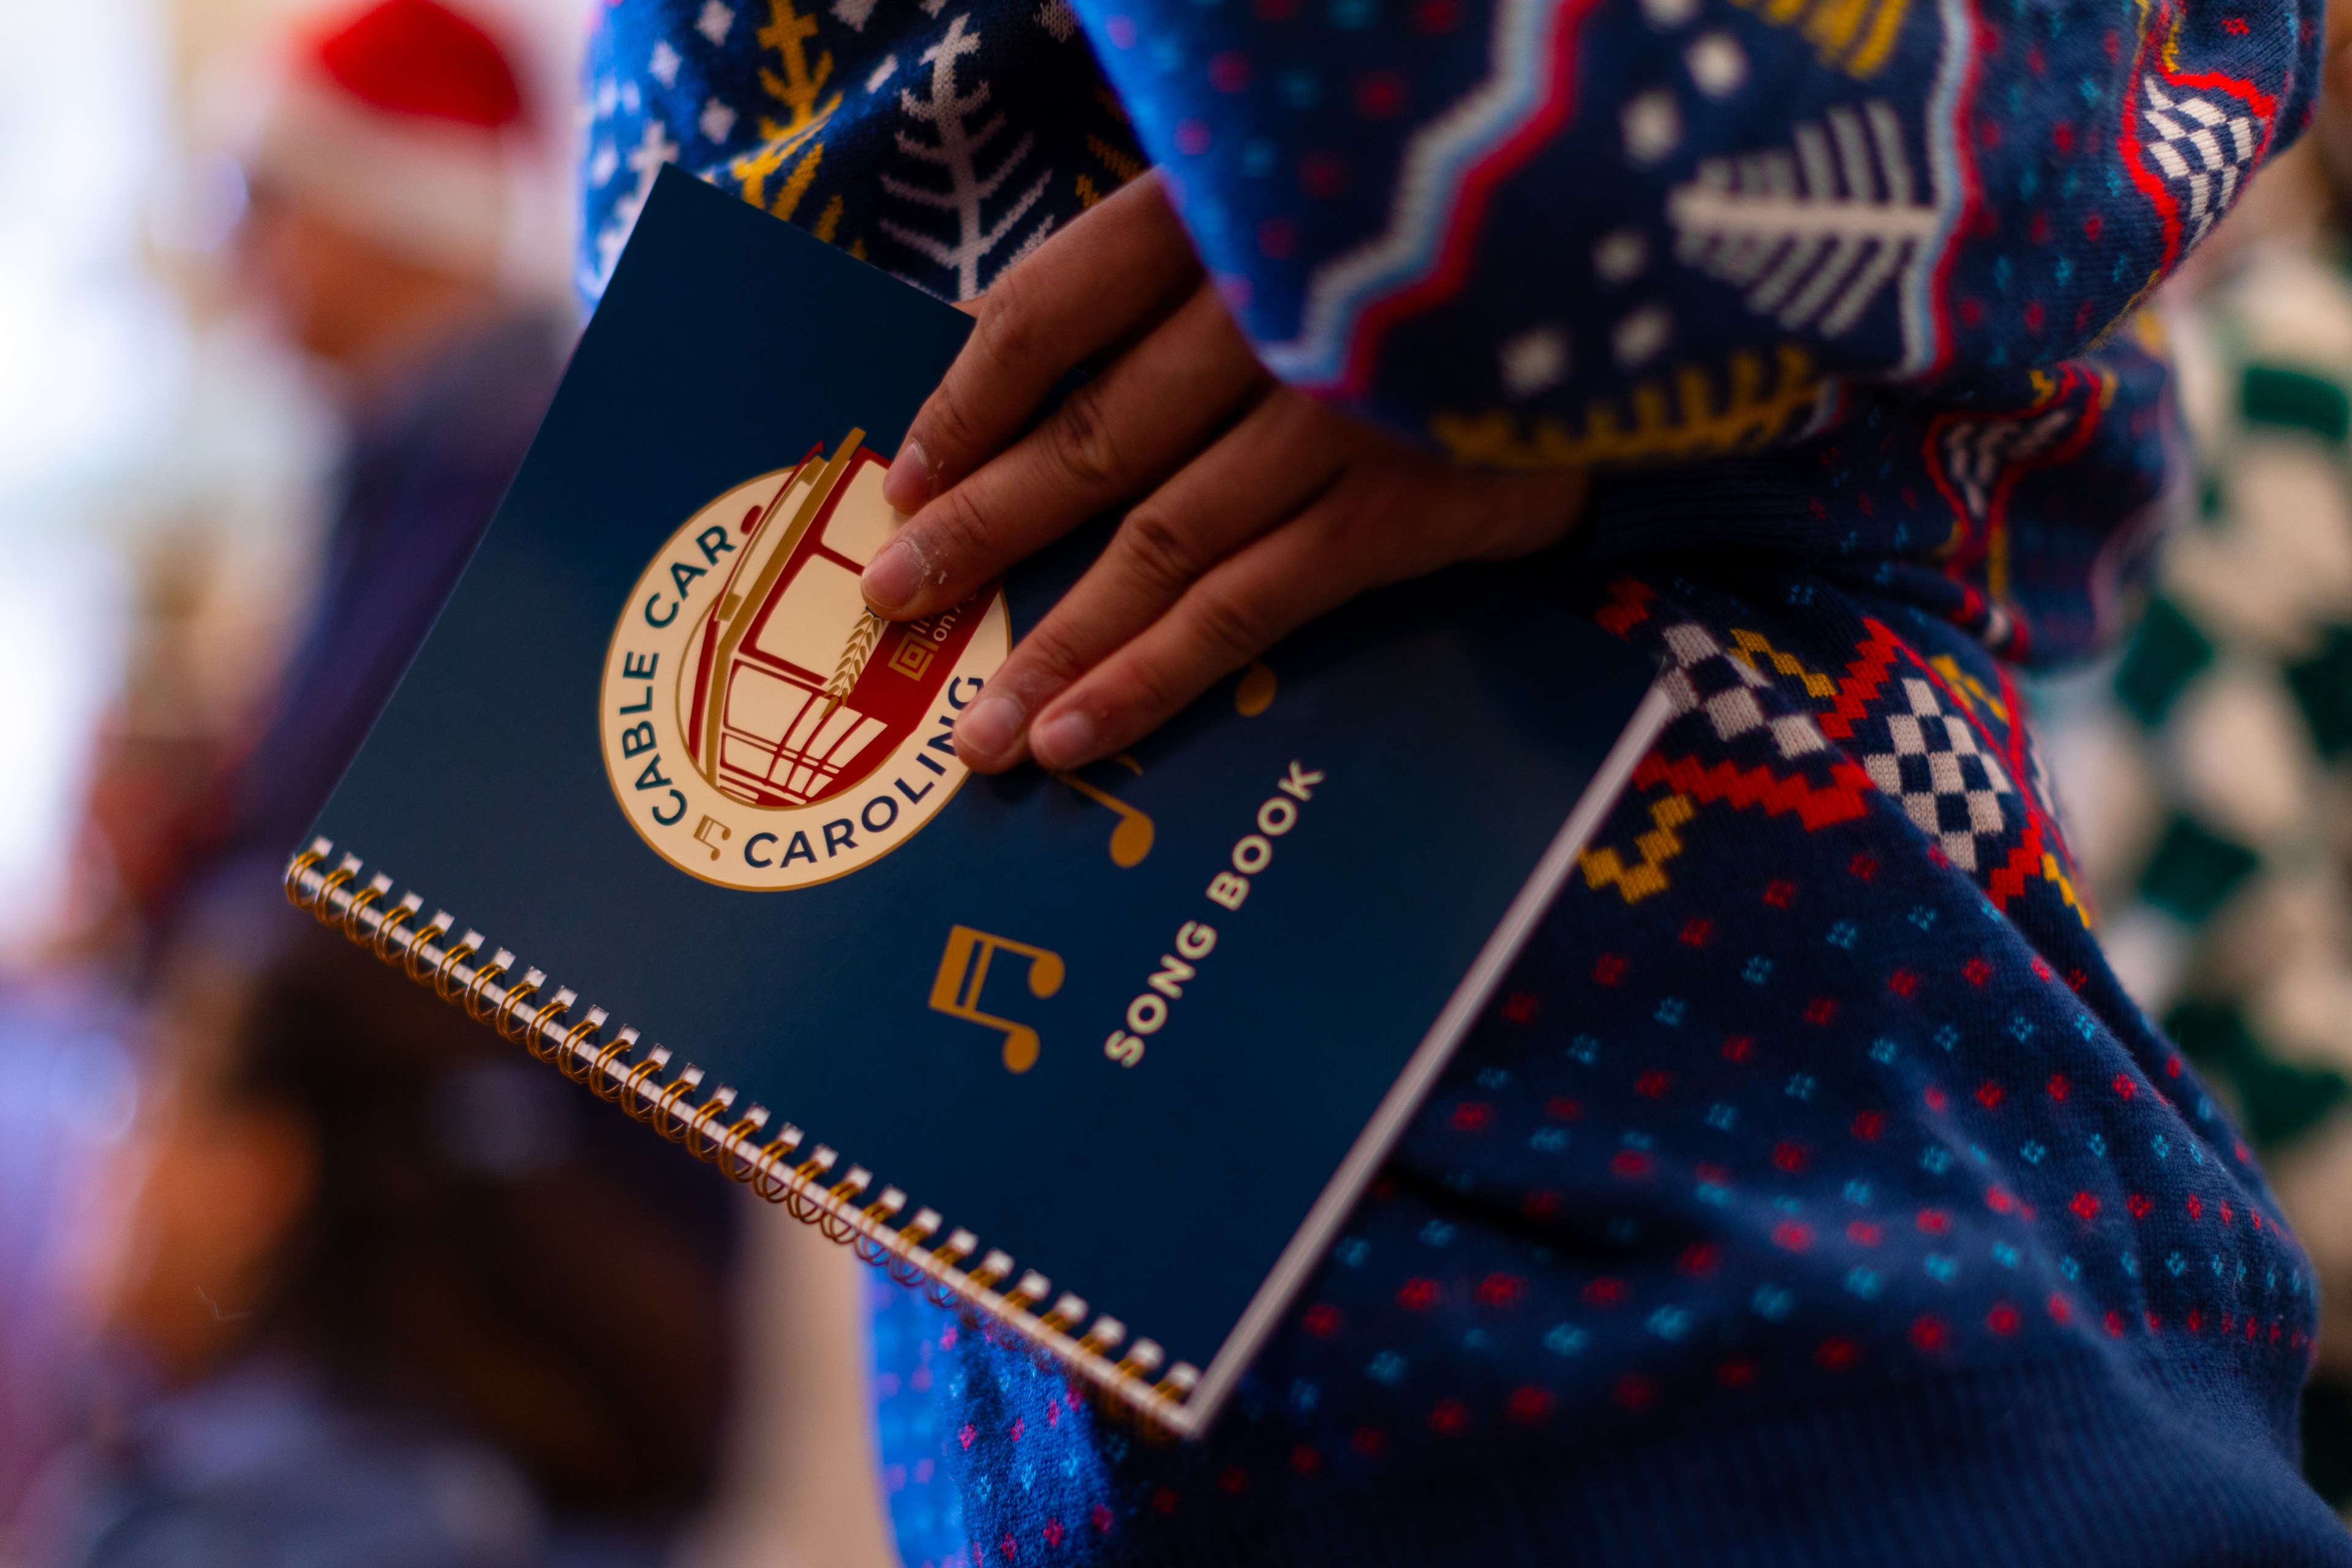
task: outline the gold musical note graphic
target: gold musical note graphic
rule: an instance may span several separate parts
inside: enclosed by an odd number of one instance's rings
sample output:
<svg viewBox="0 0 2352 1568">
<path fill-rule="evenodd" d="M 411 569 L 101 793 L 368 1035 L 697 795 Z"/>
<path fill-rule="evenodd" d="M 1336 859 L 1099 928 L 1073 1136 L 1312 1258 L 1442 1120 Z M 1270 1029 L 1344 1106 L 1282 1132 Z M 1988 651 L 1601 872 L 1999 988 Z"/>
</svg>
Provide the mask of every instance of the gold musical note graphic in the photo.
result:
<svg viewBox="0 0 2352 1568">
<path fill-rule="evenodd" d="M 1026 981 L 1031 995 L 1043 999 L 1055 994 L 1064 982 L 1066 968 L 1059 953 L 959 924 L 951 926 L 928 1002 L 931 1009 L 1000 1031 L 1003 1034 L 1003 1062 L 1007 1070 L 1016 1074 L 1027 1072 L 1038 1058 L 1041 1039 L 1035 1028 L 984 1012 L 980 1005 L 992 958 L 1000 948 L 1029 959 Z"/>
<path fill-rule="evenodd" d="M 1083 795 L 1113 811 L 1120 819 L 1111 834 L 1108 851 L 1115 865 L 1125 869 L 1139 864 L 1149 854 L 1156 838 L 1155 824 L 1147 814 L 1080 778 L 1074 773 L 1058 773 L 1053 775 Z M 1122 752 L 1108 758 L 1140 776 L 1143 768 L 1131 755 Z"/>
<path fill-rule="evenodd" d="M 695 831 L 696 839 L 709 847 L 711 858 L 715 861 L 720 858 L 720 843 L 731 838 L 731 829 L 710 816 L 703 815 Z M 711 836 L 713 828 L 718 833 L 715 840 Z"/>
<path fill-rule="evenodd" d="M 1236 687 L 1234 700 L 1236 711 L 1243 717 L 1255 717 L 1265 711 L 1276 700 L 1277 682 L 1275 673 L 1263 660 L 1252 663 L 1244 672 Z"/>
</svg>

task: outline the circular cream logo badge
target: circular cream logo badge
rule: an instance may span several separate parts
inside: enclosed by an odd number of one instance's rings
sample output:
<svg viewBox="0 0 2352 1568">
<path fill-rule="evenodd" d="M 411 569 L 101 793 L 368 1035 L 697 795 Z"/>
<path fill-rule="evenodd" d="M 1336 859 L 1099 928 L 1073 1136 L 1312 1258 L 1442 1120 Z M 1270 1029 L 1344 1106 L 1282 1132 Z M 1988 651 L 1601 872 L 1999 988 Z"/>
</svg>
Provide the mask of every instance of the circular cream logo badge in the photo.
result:
<svg viewBox="0 0 2352 1568">
<path fill-rule="evenodd" d="M 897 848 L 933 817 L 967 775 L 950 746 L 951 725 L 1009 652 L 1008 612 L 994 584 L 961 605 L 920 621 L 894 626 L 867 611 L 858 587 L 861 572 L 898 522 L 880 491 L 887 463 L 853 430 L 829 459 L 820 448 L 797 466 L 745 480 L 708 503 L 669 537 L 640 576 L 608 644 L 599 718 L 604 762 L 617 801 L 644 840 L 677 868 L 726 887 L 765 891 L 814 885 L 856 870 Z"/>
</svg>

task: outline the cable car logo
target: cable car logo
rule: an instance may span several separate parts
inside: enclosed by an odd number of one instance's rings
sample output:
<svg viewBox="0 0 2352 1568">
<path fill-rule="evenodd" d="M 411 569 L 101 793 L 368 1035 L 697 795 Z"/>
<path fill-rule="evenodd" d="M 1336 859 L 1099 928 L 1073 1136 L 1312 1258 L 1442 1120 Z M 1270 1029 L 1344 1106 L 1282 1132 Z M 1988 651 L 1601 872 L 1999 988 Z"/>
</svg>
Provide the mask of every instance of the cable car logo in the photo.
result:
<svg viewBox="0 0 2352 1568">
<path fill-rule="evenodd" d="M 772 889 L 812 885 L 852 871 L 895 848 L 932 817 L 966 775 L 948 740 L 955 719 L 1002 662 L 1010 646 L 1006 609 L 994 584 L 950 610 L 905 626 L 884 622 L 865 607 L 859 575 L 900 521 L 880 494 L 886 463 L 853 429 L 828 458 L 820 446 L 795 466 L 741 482 L 705 505 L 667 538 L 635 584 L 609 642 L 599 709 L 604 756 L 615 797 L 646 844 L 682 870 L 734 888 Z"/>
</svg>

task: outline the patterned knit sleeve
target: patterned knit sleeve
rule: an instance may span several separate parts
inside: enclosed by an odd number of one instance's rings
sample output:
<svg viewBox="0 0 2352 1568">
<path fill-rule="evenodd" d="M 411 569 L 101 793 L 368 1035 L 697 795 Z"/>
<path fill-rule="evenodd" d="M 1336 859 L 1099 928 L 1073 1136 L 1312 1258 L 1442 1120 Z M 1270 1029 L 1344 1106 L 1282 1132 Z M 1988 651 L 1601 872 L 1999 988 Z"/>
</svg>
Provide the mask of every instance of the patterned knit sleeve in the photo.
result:
<svg viewBox="0 0 2352 1568">
<path fill-rule="evenodd" d="M 1870 386 L 1935 388 L 1967 375 L 2056 365 L 2099 340 L 2207 233 L 2256 164 L 2303 129 L 2315 85 L 2322 7 L 2311 0 L 1071 0 L 1231 303 L 1270 368 L 1286 379 L 1469 460 L 1501 464 L 1633 463 L 1781 445 L 1824 427 Z"/>
</svg>

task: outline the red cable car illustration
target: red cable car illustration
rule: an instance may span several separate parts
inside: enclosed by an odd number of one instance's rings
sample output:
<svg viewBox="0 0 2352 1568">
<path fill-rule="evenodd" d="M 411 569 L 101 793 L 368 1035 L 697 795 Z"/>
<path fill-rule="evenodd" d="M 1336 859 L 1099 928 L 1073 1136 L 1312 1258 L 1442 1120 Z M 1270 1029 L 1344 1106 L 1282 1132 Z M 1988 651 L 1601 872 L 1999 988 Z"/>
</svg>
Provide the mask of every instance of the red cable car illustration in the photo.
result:
<svg viewBox="0 0 2352 1568">
<path fill-rule="evenodd" d="M 922 723 L 997 589 L 993 583 L 966 603 L 923 620 L 895 626 L 867 610 L 858 585 L 862 570 L 891 535 L 899 519 L 881 495 L 886 459 L 861 445 L 863 432 L 852 429 L 830 461 L 816 447 L 784 480 L 769 502 L 744 516 L 734 563 L 698 634 L 690 692 L 681 692 L 688 747 L 699 772 L 725 795 L 758 807 L 782 808 L 812 805 L 852 787 L 895 753 Z"/>
</svg>

